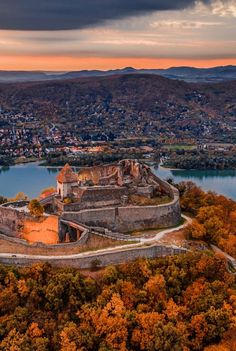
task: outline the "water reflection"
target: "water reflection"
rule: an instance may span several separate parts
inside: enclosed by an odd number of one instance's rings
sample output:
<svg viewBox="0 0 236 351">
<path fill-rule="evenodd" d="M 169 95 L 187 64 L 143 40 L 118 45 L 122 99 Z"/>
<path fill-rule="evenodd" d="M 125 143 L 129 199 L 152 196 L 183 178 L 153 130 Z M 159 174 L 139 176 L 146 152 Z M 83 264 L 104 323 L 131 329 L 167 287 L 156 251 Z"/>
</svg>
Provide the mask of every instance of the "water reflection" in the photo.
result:
<svg viewBox="0 0 236 351">
<path fill-rule="evenodd" d="M 60 170 L 60 168 L 52 167 L 48 167 L 46 168 L 48 172 L 48 173 L 57 174 Z"/>
<path fill-rule="evenodd" d="M 6 172 L 10 170 L 10 167 L 8 166 L 2 166 L 0 169 L 0 175 L 2 172 Z"/>
<path fill-rule="evenodd" d="M 236 171 L 234 170 L 216 170 L 204 171 L 190 170 L 186 171 L 182 170 L 171 170 L 171 172 L 174 177 L 183 176 L 183 171 L 186 178 L 197 178 L 203 180 L 203 179 L 219 177 L 222 178 L 229 177 L 233 178 L 236 177 Z"/>
<path fill-rule="evenodd" d="M 35 198 L 40 194 L 42 190 L 49 187 L 56 187 L 56 175 L 58 172 L 58 168 L 50 168 L 42 167 L 37 163 L 31 163 L 29 164 L 23 164 L 10 167 L 6 169 L 1 169 L 0 174 L 0 195 L 7 197 L 14 197 L 18 192 L 22 191 L 31 198 Z"/>
</svg>

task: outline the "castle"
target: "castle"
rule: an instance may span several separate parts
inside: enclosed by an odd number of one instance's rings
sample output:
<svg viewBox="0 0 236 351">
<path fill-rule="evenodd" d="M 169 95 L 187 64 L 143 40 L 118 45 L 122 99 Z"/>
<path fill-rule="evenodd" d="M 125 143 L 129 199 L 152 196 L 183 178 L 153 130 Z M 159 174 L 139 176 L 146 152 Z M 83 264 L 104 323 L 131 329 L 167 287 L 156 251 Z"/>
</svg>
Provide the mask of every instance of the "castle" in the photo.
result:
<svg viewBox="0 0 236 351">
<path fill-rule="evenodd" d="M 63 241 L 68 230 L 72 231 L 71 224 L 76 223 L 85 225 L 95 230 L 101 230 L 112 233 L 127 233 L 137 230 L 144 230 L 154 228 L 166 228 L 178 225 L 181 219 L 181 215 L 178 190 L 155 175 L 147 165 L 140 163 L 135 160 L 126 159 L 121 161 L 116 164 L 112 164 L 81 169 L 78 173 L 75 173 L 68 164 L 63 168 L 57 177 L 57 193 L 54 199 L 54 210 L 60 214 L 60 227 L 59 232 L 60 240 Z M 76 233 L 72 237 L 76 238 Z"/>
<path fill-rule="evenodd" d="M 131 194 L 136 194 L 151 197 L 158 192 L 161 194 L 162 190 L 160 185 L 154 180 L 149 167 L 134 160 L 123 160 L 116 164 L 97 166 L 80 170 L 78 174 L 74 173 L 69 164 L 66 164 L 57 177 L 57 192 L 61 199 L 64 199 L 68 197 L 79 200 L 84 197 L 88 191 L 98 194 L 97 196 L 99 199 L 99 193 L 101 193 L 100 199 L 104 200 L 105 190 L 108 189 L 106 201 L 108 201 L 112 198 L 116 197 L 116 200 L 121 200 L 120 197 L 122 193 L 125 197 Z"/>
<path fill-rule="evenodd" d="M 47 212 L 48 208 L 54 214 L 58 216 L 58 243 L 70 242 L 85 243 L 91 233 L 96 233 L 108 237 L 120 239 L 130 237 L 130 232 L 137 230 L 143 230 L 173 227 L 180 223 L 181 215 L 178 190 L 155 175 L 148 166 L 137 161 L 128 159 L 113 164 L 84 168 L 75 173 L 67 163 L 57 176 L 57 186 L 56 193 L 41 201 Z M 16 235 L 24 220 L 24 214 L 8 204 L 0 207 L 0 231 L 4 232 L 4 228 L 8 228 L 12 236 Z M 25 216 L 29 216 L 28 212 Z"/>
</svg>

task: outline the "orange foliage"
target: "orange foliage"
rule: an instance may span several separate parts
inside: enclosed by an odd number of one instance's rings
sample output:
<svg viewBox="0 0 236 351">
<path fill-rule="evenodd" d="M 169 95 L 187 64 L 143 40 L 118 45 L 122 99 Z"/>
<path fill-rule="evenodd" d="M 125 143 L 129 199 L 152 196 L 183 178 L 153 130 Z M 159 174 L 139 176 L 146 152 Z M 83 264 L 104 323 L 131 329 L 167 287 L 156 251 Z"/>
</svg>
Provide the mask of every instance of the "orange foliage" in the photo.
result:
<svg viewBox="0 0 236 351">
<path fill-rule="evenodd" d="M 159 322 L 163 321 L 164 317 L 163 315 L 156 312 L 149 312 L 151 313 L 146 313 L 140 314 L 137 316 L 136 321 L 138 323 L 138 327 L 134 329 L 133 333 L 132 334 L 132 341 L 134 345 L 136 344 L 140 345 L 140 349 L 143 350 L 154 350 L 155 340 L 155 332 L 156 326 Z"/>
<path fill-rule="evenodd" d="M 181 320 L 183 316 L 186 312 L 186 308 L 183 306 L 179 306 L 174 302 L 172 298 L 167 302 L 166 306 L 165 313 L 169 320 L 177 321 Z"/>
<path fill-rule="evenodd" d="M 32 322 L 28 329 L 28 334 L 30 337 L 31 338 L 41 337 L 43 335 L 44 331 L 39 329 L 39 327 L 37 323 L 33 322 L 33 324 Z"/>
<path fill-rule="evenodd" d="M 165 286 L 165 280 L 163 276 L 161 275 L 157 275 L 152 277 L 151 277 L 144 286 L 148 293 L 151 298 L 152 299 L 156 302 L 160 302 L 164 304 L 166 300 L 167 296 Z"/>
<path fill-rule="evenodd" d="M 78 335 L 78 329 L 75 323 L 70 323 L 65 327 L 64 327 L 60 334 L 61 341 L 60 344 L 61 348 L 59 349 L 62 351 L 77 351 L 78 349 L 78 345 L 77 341 Z"/>
<path fill-rule="evenodd" d="M 219 344 L 213 345 L 208 346 L 204 348 L 204 351 L 235 351 L 236 349 L 236 326 L 232 326 L 225 334 L 222 341 Z"/>
<path fill-rule="evenodd" d="M 19 280 L 17 283 L 18 293 L 19 293 L 21 297 L 26 297 L 28 295 L 29 291 L 29 289 L 28 288 L 25 280 Z"/>
<path fill-rule="evenodd" d="M 208 332 L 208 325 L 204 315 L 203 314 L 199 314 L 192 317 L 190 324 L 190 331 L 193 336 L 192 344 L 195 350 L 196 349 L 201 349 L 204 338 L 205 337 L 207 332 Z"/>
<path fill-rule="evenodd" d="M 96 279 L 84 277 L 77 269 L 54 269 L 47 264 L 36 264 L 31 267 L 21 268 L 0 266 L 0 351 L 10 350 L 17 351 L 33 350 L 42 351 L 54 350 L 63 351 L 152 351 L 202 351 L 226 350 L 231 351 L 236 350 L 236 307 L 235 276 L 227 272 L 225 264 L 221 258 L 203 253 L 190 253 L 178 256 L 158 258 L 154 260 L 143 259 L 102 270 Z"/>
<path fill-rule="evenodd" d="M 127 326 L 127 322 L 125 318 L 124 319 L 126 310 L 123 302 L 118 294 L 113 294 L 111 299 L 105 307 L 101 311 L 97 311 L 98 313 L 93 314 L 92 320 L 95 327 L 96 333 L 97 336 L 102 337 L 103 335 L 106 345 L 114 350 L 125 351 L 127 350 L 126 346 L 126 342 L 128 335 Z"/>
<path fill-rule="evenodd" d="M 193 220 L 191 224 L 186 228 L 185 232 L 187 236 L 187 237 L 197 239 L 204 239 L 206 235 L 206 230 L 203 224 L 199 223 L 196 219 L 194 220 Z"/>
<path fill-rule="evenodd" d="M 124 304 L 124 305 L 126 308 L 131 310 L 134 306 L 135 303 L 137 299 L 136 297 L 138 293 L 138 291 L 133 283 L 126 281 L 122 281 L 120 285 L 120 295 Z"/>
<path fill-rule="evenodd" d="M 225 197 L 211 192 L 206 193 L 192 183 L 181 184 L 181 189 L 185 186 L 185 190 L 181 199 L 181 205 L 183 210 L 190 212 L 196 216 L 192 223 L 185 229 L 185 234 L 191 238 L 205 240 L 208 242 L 215 244 L 231 255 L 236 258 L 236 202 Z"/>
</svg>

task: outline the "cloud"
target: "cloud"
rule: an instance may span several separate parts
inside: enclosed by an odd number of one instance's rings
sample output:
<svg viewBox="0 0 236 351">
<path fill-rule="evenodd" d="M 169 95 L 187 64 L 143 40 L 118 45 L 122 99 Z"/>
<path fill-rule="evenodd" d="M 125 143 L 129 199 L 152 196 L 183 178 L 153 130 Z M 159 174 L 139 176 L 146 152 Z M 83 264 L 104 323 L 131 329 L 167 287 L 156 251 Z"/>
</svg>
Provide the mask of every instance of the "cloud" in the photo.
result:
<svg viewBox="0 0 236 351">
<path fill-rule="evenodd" d="M 184 9 L 195 5 L 196 0 L 105 0 L 6 0 L 0 0 L 0 29 L 11 30 L 55 30 L 76 29 L 87 28 L 101 24 L 107 20 L 121 19 L 126 17 L 142 15 L 157 11 L 176 10 Z M 211 3 L 211 0 L 202 0 L 201 2 L 205 4 Z"/>
<path fill-rule="evenodd" d="M 154 28 L 165 27 L 169 27 L 175 29 L 200 29 L 205 27 L 218 26 L 222 25 L 223 24 L 219 22 L 215 22 L 197 21 L 177 20 L 165 20 L 163 21 L 157 21 L 150 24 L 151 27 Z"/>
<path fill-rule="evenodd" d="M 236 17 L 236 0 L 228 0 L 226 4 L 223 0 L 216 0 L 213 5 L 212 7 L 213 11 L 213 14 L 223 17 L 231 16 Z"/>
</svg>

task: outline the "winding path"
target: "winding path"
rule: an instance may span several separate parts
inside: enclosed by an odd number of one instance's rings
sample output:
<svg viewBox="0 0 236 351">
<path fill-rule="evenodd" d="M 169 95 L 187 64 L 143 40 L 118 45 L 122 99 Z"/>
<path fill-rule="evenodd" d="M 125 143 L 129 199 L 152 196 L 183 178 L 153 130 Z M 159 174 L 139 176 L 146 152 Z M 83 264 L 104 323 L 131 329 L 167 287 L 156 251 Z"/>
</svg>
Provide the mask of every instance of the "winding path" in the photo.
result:
<svg viewBox="0 0 236 351">
<path fill-rule="evenodd" d="M 140 243 L 134 244 L 123 245 L 99 250 L 69 255 L 50 256 L 44 255 L 30 255 L 24 254 L 4 253 L 0 253 L 0 259 L 20 259 L 39 260 L 47 260 L 48 262 L 60 259 L 66 260 L 89 257 L 91 258 L 95 257 L 100 254 L 110 253 L 122 251 L 128 251 L 133 248 L 141 247 L 145 244 L 154 244 L 158 242 L 164 235 L 178 231 L 184 228 L 193 221 L 192 219 L 184 215 L 181 216 L 185 219 L 185 223 L 179 226 L 174 228 L 166 229 L 158 233 L 152 238 L 140 238 Z M 168 245 L 171 247 L 177 248 L 177 246 L 173 245 Z"/>
<path fill-rule="evenodd" d="M 172 232 L 178 231 L 185 228 L 188 225 L 192 223 L 192 219 L 191 218 L 184 215 L 181 217 L 185 219 L 185 223 L 177 227 L 164 230 L 156 234 L 154 237 L 150 238 L 140 238 L 140 242 L 143 243 L 150 243 L 155 242 L 161 239 L 167 234 L 174 233 Z"/>
</svg>

